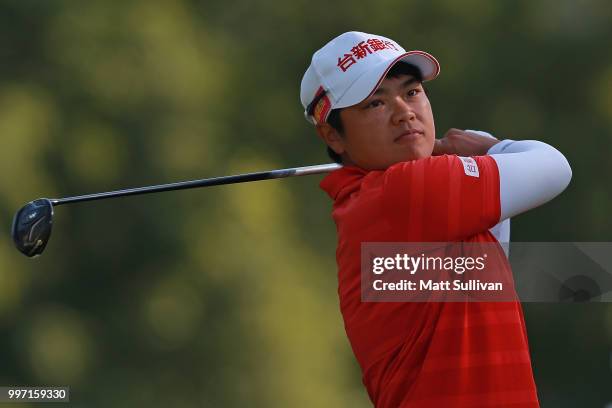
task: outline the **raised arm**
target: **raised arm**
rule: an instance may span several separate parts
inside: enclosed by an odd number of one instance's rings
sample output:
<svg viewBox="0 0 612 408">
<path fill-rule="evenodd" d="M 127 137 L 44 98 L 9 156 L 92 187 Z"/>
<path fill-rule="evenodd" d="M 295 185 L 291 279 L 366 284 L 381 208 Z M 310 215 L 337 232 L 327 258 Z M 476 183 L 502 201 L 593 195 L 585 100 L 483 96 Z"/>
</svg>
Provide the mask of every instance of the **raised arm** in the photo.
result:
<svg viewBox="0 0 612 408">
<path fill-rule="evenodd" d="M 501 221 L 546 203 L 561 193 L 568 185 L 572 176 L 572 170 L 566 158 L 555 148 L 545 143 L 532 140 L 521 141 L 505 140 L 490 148 L 488 153 L 497 162 L 500 180 Z"/>
<path fill-rule="evenodd" d="M 541 205 L 549 201 L 561 193 L 568 185 L 571 179 L 572 173 L 571 167 L 563 154 L 553 147 L 545 143 L 532 140 L 519 141 L 505 140 L 500 142 L 485 132 L 451 129 L 446 133 L 445 137 L 436 141 L 434 154 L 456 154 L 460 156 L 475 156 L 488 154 L 494 159 L 498 167 L 500 182 L 500 195 L 501 213 L 500 220 L 504 220 Z"/>
</svg>

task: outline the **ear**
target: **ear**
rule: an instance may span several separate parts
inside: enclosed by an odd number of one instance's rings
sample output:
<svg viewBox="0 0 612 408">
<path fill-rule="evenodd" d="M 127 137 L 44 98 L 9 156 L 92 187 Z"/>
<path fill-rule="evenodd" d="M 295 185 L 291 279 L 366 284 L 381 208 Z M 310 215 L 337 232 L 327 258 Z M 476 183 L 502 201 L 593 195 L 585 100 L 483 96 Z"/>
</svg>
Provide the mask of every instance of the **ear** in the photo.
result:
<svg viewBox="0 0 612 408">
<path fill-rule="evenodd" d="M 335 152 L 339 155 L 342 155 L 345 151 L 345 141 L 341 134 L 337 130 L 327 123 L 322 123 L 316 125 L 315 129 L 319 137 Z"/>
</svg>

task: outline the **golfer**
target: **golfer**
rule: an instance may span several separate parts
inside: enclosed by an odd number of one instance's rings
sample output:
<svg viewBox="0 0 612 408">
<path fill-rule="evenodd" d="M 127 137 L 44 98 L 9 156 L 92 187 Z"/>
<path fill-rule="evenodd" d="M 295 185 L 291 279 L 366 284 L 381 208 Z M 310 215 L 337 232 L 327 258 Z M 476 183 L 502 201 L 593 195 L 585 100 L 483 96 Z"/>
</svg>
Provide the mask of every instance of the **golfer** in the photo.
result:
<svg viewBox="0 0 612 408">
<path fill-rule="evenodd" d="M 348 338 L 362 371 L 363 382 L 374 405 L 380 408 L 415 407 L 539 407 L 521 304 L 517 302 L 361 302 L 360 263 L 361 242 L 449 242 L 494 243 L 498 241 L 490 229 L 508 238 L 508 228 L 499 228 L 509 218 L 543 204 L 562 192 L 570 182 L 571 170 L 565 157 L 553 147 L 538 141 L 500 140 L 475 132 L 452 129 L 436 141 L 434 117 L 423 83 L 437 77 L 440 69 L 437 59 L 424 51 L 406 51 L 395 41 L 381 36 L 359 32 L 348 32 L 337 37 L 315 52 L 301 83 L 301 99 L 307 119 L 315 125 L 316 133 L 326 143 L 330 156 L 344 166 L 326 176 L 320 185 L 333 200 L 333 215 L 338 231 L 337 257 L 340 306 Z"/>
</svg>

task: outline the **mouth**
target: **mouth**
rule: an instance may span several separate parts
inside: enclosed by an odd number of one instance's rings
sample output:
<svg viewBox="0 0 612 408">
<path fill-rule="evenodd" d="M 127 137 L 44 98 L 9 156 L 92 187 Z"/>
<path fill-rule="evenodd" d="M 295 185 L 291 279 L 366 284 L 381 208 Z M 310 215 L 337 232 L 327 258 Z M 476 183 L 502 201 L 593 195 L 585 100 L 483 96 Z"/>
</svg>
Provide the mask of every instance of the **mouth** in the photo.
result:
<svg viewBox="0 0 612 408">
<path fill-rule="evenodd" d="M 409 129 L 403 133 L 396 137 L 395 136 L 394 142 L 399 142 L 412 141 L 416 140 L 424 135 L 424 131 L 420 129 Z"/>
</svg>

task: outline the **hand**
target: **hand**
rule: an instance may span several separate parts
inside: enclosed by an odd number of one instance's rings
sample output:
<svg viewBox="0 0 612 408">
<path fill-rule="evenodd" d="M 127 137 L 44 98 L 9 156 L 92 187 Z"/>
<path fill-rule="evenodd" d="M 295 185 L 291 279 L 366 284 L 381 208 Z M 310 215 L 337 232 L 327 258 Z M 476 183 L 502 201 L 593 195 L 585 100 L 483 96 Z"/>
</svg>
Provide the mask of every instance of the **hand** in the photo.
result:
<svg viewBox="0 0 612 408">
<path fill-rule="evenodd" d="M 446 133 L 443 138 L 435 140 L 433 155 L 456 154 L 460 156 L 472 156 L 485 155 L 490 148 L 500 141 L 492 136 L 487 136 L 471 131 L 467 131 L 451 128 Z"/>
</svg>

